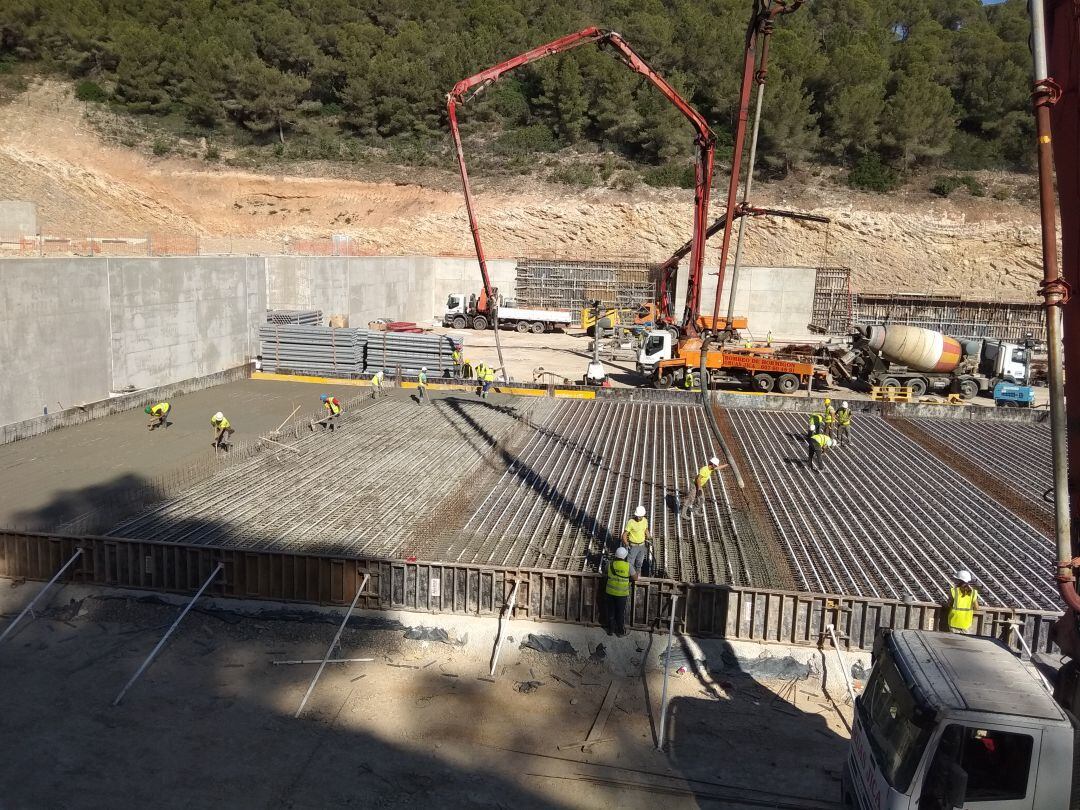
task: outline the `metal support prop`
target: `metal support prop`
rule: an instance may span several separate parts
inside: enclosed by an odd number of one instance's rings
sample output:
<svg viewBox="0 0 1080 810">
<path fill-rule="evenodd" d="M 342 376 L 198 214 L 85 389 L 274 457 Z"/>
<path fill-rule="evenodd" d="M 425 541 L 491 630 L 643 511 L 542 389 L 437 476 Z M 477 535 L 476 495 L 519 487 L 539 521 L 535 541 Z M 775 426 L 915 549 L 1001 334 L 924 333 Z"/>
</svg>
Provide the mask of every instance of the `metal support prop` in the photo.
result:
<svg viewBox="0 0 1080 810">
<path fill-rule="evenodd" d="M 661 702 L 660 721 L 657 744 L 657 750 L 662 752 L 666 739 L 666 731 L 668 707 L 668 690 L 671 661 L 670 657 L 673 639 L 678 593 L 671 593 L 671 613 L 669 619 L 669 631 L 666 650 L 664 659 L 665 663 Z"/>
<path fill-rule="evenodd" d="M 148 667 L 163 647 L 171 635 L 202 594 L 225 566 L 219 561 L 212 572 L 167 631 L 142 664 L 113 701 L 112 706 L 117 706 L 131 687 Z"/>
<path fill-rule="evenodd" d="M 56 583 L 65 572 L 83 553 L 83 548 L 78 548 L 74 554 L 38 592 L 30 602 L 4 630 L 0 637 L 0 643 L 4 640 L 27 614 L 32 612 L 32 608 L 51 586 Z"/>
<path fill-rule="evenodd" d="M 493 677 L 495 672 L 505 633 L 506 624 L 510 619 L 513 609 L 516 605 L 516 596 L 520 582 L 515 580 L 510 596 L 507 601 L 499 622 L 499 628 L 495 648 L 493 652 L 492 662 L 489 675 Z"/>
<path fill-rule="evenodd" d="M 293 718 L 299 718 L 333 652 L 336 648 L 347 623 L 356 605 L 370 578 L 370 574 L 365 574 L 361 583 L 343 619 L 316 672 L 312 679 L 306 692 Z"/>
<path fill-rule="evenodd" d="M 1063 600 L 1075 611 L 1080 610 L 1080 597 L 1077 593 L 1071 563 L 1073 556 L 1068 477 L 1067 415 L 1065 406 L 1063 325 L 1061 307 L 1068 299 L 1068 286 L 1061 277 L 1057 254 L 1056 209 L 1054 196 L 1053 160 L 1050 110 L 1061 91 L 1048 75 L 1044 0 L 1030 0 L 1034 73 L 1034 107 L 1036 122 L 1044 278 L 1040 286 L 1046 307 L 1048 375 L 1055 515 L 1055 535 L 1058 559 L 1058 584 Z"/>
<path fill-rule="evenodd" d="M 1010 620 L 1008 623 L 1010 630 L 1018 641 L 1021 648 L 1027 654 L 1029 661 L 1032 656 L 1032 651 L 1023 636 L 1021 622 L 1017 620 Z M 1054 691 L 1053 687 L 1048 680 L 1037 667 L 1032 667 L 1047 691 L 1052 695 Z"/>
<path fill-rule="evenodd" d="M 840 666 L 851 702 L 854 707 L 855 695 L 852 680 L 841 652 L 835 630 L 835 626 L 829 623 L 826 630 L 832 641 Z"/>
</svg>

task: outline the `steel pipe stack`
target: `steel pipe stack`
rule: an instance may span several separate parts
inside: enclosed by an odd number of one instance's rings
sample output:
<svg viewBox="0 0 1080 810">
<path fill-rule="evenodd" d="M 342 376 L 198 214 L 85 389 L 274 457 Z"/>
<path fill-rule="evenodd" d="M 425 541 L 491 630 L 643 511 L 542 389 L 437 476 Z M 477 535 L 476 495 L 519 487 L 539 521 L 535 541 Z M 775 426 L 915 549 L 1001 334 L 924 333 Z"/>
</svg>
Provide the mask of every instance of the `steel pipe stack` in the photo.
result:
<svg viewBox="0 0 1080 810">
<path fill-rule="evenodd" d="M 367 330 L 353 329 L 337 329 L 329 327 L 267 324 L 259 329 L 260 351 L 264 369 L 271 372 L 320 373 L 347 375 L 363 372 L 364 347 L 368 334 Z"/>
<path fill-rule="evenodd" d="M 417 374 L 421 367 L 426 367 L 429 373 L 438 374 L 454 368 L 453 359 L 454 344 L 450 337 L 441 335 L 430 335 L 392 332 L 368 332 L 362 363 L 366 372 L 373 373 L 381 369 L 391 373 L 400 368 L 404 374 Z"/>
<path fill-rule="evenodd" d="M 267 310 L 266 322 L 270 324 L 287 325 L 303 325 L 318 326 L 322 324 L 322 310 Z"/>
</svg>

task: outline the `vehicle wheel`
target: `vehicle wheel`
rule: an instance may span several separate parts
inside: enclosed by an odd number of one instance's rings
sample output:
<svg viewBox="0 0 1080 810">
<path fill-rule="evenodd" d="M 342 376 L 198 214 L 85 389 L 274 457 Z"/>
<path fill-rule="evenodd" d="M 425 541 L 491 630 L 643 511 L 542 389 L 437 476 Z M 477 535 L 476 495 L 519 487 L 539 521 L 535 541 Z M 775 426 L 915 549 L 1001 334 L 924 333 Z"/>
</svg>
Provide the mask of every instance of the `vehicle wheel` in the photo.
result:
<svg viewBox="0 0 1080 810">
<path fill-rule="evenodd" d="M 752 381 L 752 386 L 753 390 L 763 393 L 768 393 L 772 391 L 775 384 L 775 380 L 772 375 L 765 373 L 758 373 L 753 376 Z"/>
<path fill-rule="evenodd" d="M 596 328 L 594 324 L 594 326 L 589 326 L 586 330 L 586 335 L 589 337 L 594 337 L 596 332 Z"/>
<path fill-rule="evenodd" d="M 531 330 L 533 334 L 540 334 L 544 333 L 545 329 L 545 323 L 539 322 L 534 322 L 531 326 Z"/>
<path fill-rule="evenodd" d="M 790 394 L 795 392 L 800 388 L 801 384 L 799 377 L 789 373 L 781 375 L 777 382 L 777 390 L 783 394 Z"/>
<path fill-rule="evenodd" d="M 979 386 L 977 380 L 970 379 L 962 379 L 959 384 L 959 393 L 962 399 L 967 400 L 973 399 L 978 396 L 979 390 Z"/>
<path fill-rule="evenodd" d="M 883 380 L 882 387 L 889 389 L 898 389 L 902 387 L 900 381 L 895 378 L 890 377 Z"/>
<path fill-rule="evenodd" d="M 518 333 L 524 334 L 528 332 L 531 326 L 525 321 L 520 321 L 516 324 L 515 328 Z"/>
<path fill-rule="evenodd" d="M 472 324 L 473 329 L 478 330 L 486 330 L 488 327 L 488 319 L 482 315 L 478 315 L 473 319 Z"/>
<path fill-rule="evenodd" d="M 921 397 L 925 395 L 928 389 L 928 382 L 922 378 L 913 378 L 908 381 L 908 386 L 910 387 L 912 396 L 917 397 Z"/>
<path fill-rule="evenodd" d="M 666 327 L 666 331 L 671 335 L 673 345 L 677 345 L 680 335 L 678 328 L 671 326 L 673 327 Z"/>
<path fill-rule="evenodd" d="M 468 325 L 466 318 L 462 316 L 458 316 L 453 319 L 452 324 L 453 329 L 464 330 Z"/>
<path fill-rule="evenodd" d="M 674 376 L 670 371 L 657 376 L 654 384 L 656 388 L 663 389 L 669 389 L 673 387 L 675 381 Z"/>
</svg>

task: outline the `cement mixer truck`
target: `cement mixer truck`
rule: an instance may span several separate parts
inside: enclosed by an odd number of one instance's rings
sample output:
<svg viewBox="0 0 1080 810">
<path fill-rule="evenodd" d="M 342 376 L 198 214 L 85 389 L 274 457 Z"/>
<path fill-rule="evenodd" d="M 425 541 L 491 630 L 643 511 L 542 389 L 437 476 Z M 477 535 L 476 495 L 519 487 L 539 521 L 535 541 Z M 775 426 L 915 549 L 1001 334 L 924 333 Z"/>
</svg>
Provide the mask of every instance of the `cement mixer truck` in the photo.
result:
<svg viewBox="0 0 1080 810">
<path fill-rule="evenodd" d="M 990 339 L 962 341 L 939 332 L 911 325 L 860 326 L 852 337 L 852 349 L 837 362 L 842 375 L 857 386 L 908 387 L 916 398 L 929 392 L 942 393 L 957 393 L 964 399 L 971 399 L 984 391 L 992 391 L 999 381 L 1027 385 L 1030 375 L 1031 346 Z"/>
</svg>

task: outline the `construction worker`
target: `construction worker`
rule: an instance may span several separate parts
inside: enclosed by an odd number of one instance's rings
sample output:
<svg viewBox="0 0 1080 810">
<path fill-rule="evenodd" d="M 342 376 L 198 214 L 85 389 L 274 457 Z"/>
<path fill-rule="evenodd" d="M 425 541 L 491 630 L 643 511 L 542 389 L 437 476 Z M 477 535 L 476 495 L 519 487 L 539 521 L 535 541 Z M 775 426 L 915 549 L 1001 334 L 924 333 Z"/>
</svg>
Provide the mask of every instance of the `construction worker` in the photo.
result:
<svg viewBox="0 0 1080 810">
<path fill-rule="evenodd" d="M 343 409 L 341 403 L 335 396 L 327 394 L 323 394 L 320 398 L 327 414 L 320 423 L 325 431 L 328 427 L 332 432 L 335 428 L 335 424 Z"/>
<path fill-rule="evenodd" d="M 212 426 L 217 432 L 212 447 L 228 450 L 231 443 L 230 438 L 235 431 L 232 427 L 228 419 L 219 411 L 214 414 L 210 421 Z"/>
<path fill-rule="evenodd" d="M 827 435 L 832 438 L 834 434 L 834 429 L 836 421 L 836 411 L 832 403 L 830 398 L 825 398 L 824 403 L 824 410 L 823 414 L 824 430 Z"/>
<path fill-rule="evenodd" d="M 474 367 L 475 376 L 478 383 L 477 393 L 483 398 L 485 393 L 484 388 L 484 383 L 486 370 L 486 366 L 483 362 L 479 362 Z"/>
<path fill-rule="evenodd" d="M 462 354 L 459 348 L 455 345 L 453 349 L 452 356 L 454 366 L 456 372 L 463 364 L 463 359 Z"/>
<path fill-rule="evenodd" d="M 423 406 L 427 401 L 427 371 L 426 366 L 420 369 L 418 377 L 417 389 L 418 391 L 418 403 Z"/>
<path fill-rule="evenodd" d="M 646 509 L 644 505 L 638 505 L 634 511 L 634 515 L 626 524 L 621 536 L 621 542 L 628 551 L 627 561 L 636 577 L 640 575 L 646 556 L 646 541 L 652 538 L 646 516 Z"/>
<path fill-rule="evenodd" d="M 695 505 L 703 499 L 703 490 L 710 480 L 712 473 L 720 468 L 719 457 L 713 456 L 706 465 L 700 468 L 687 494 L 683 500 L 681 515 L 685 520 L 689 518 Z"/>
<path fill-rule="evenodd" d="M 694 385 L 694 376 L 693 372 L 688 370 L 684 375 L 683 380 L 683 388 L 687 391 L 701 390 Z"/>
<path fill-rule="evenodd" d="M 147 424 L 148 430 L 152 431 L 159 427 L 166 428 L 171 424 L 168 420 L 168 415 L 171 409 L 171 403 L 164 401 L 144 408 L 144 412 L 154 418 Z"/>
<path fill-rule="evenodd" d="M 808 437 L 808 464 L 811 470 L 817 470 L 816 460 L 822 454 L 833 447 L 835 443 L 833 439 L 824 433 L 816 433 Z"/>
<path fill-rule="evenodd" d="M 840 408 L 836 413 L 836 437 L 840 446 L 846 446 L 849 441 L 849 432 L 852 414 L 848 401 L 843 401 Z"/>
<path fill-rule="evenodd" d="M 371 398 L 376 399 L 382 394 L 382 385 L 384 376 L 384 372 L 380 368 L 373 376 L 371 380 Z"/>
<path fill-rule="evenodd" d="M 770 329 L 767 333 L 766 342 L 766 346 L 771 348 L 773 341 L 773 335 Z"/>
<path fill-rule="evenodd" d="M 810 414 L 807 437 L 808 439 L 813 436 L 820 433 L 824 433 L 824 415 L 821 413 L 815 412 Z"/>
<path fill-rule="evenodd" d="M 974 612 L 979 608 L 978 592 L 972 585 L 973 577 L 969 570 L 961 569 L 953 577 L 954 582 L 949 591 L 949 599 L 946 604 L 948 629 L 950 633 L 965 634 L 969 633 L 974 619 Z"/>
<path fill-rule="evenodd" d="M 626 635 L 625 624 L 626 610 L 631 588 L 631 580 L 634 576 L 627 560 L 628 552 L 626 547 L 620 546 L 616 549 L 614 558 L 609 562 L 606 573 L 606 583 L 605 592 L 607 599 L 607 634 L 621 637 Z"/>
<path fill-rule="evenodd" d="M 486 399 L 489 392 L 495 381 L 495 370 L 485 364 L 482 369 L 481 384 L 481 398 Z"/>
</svg>

